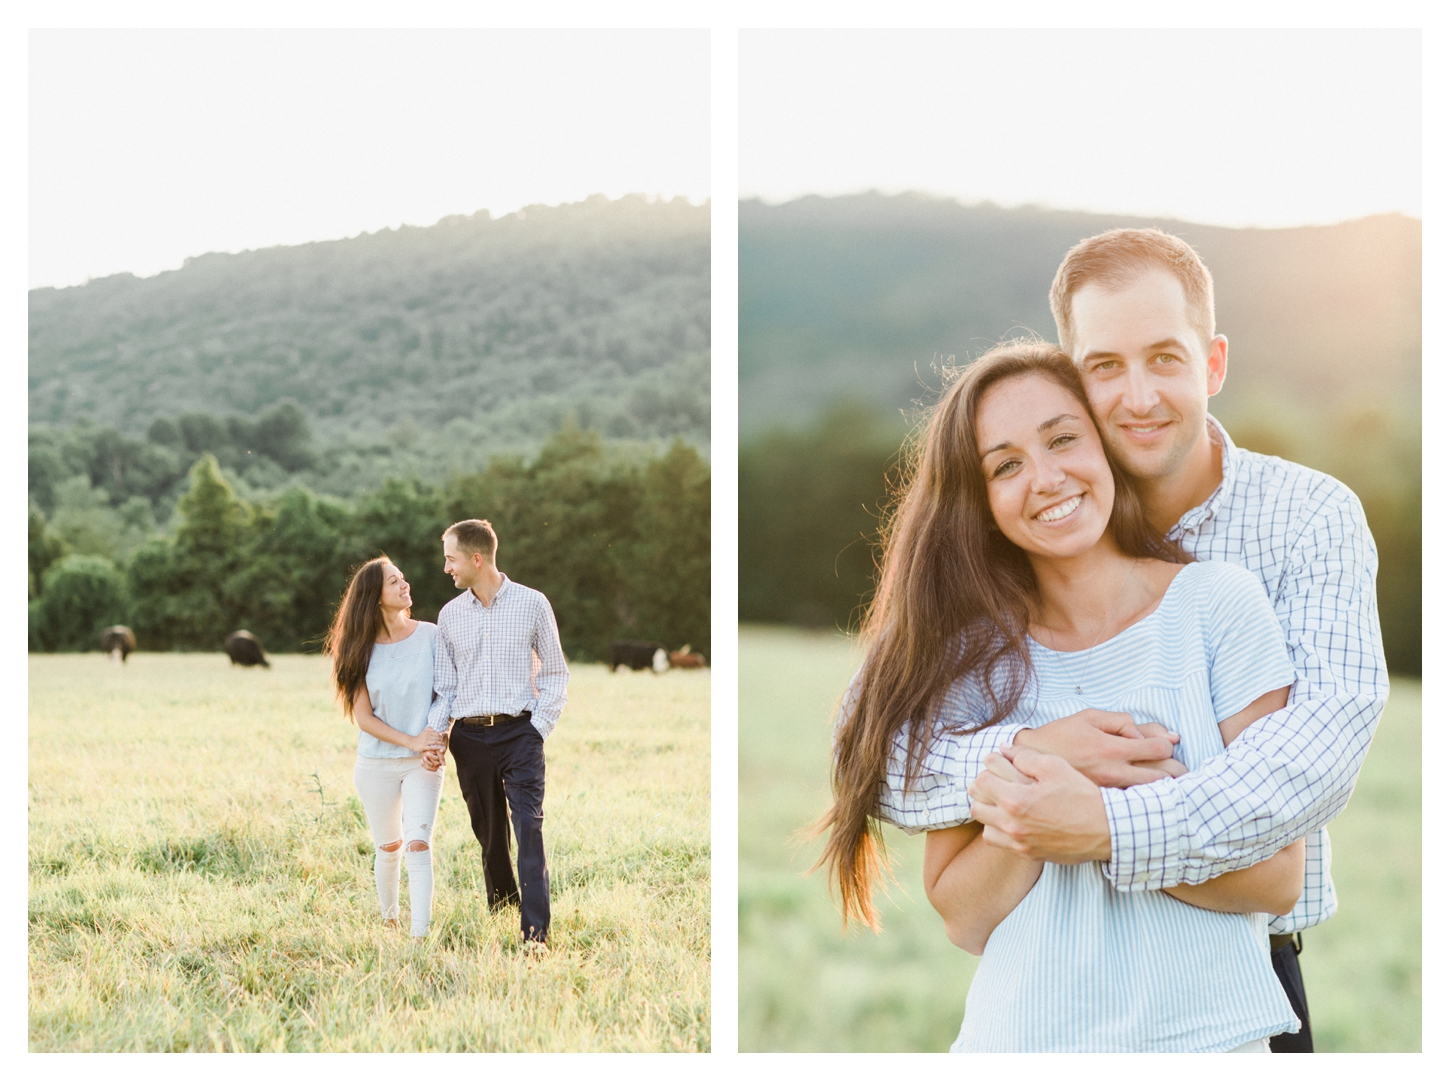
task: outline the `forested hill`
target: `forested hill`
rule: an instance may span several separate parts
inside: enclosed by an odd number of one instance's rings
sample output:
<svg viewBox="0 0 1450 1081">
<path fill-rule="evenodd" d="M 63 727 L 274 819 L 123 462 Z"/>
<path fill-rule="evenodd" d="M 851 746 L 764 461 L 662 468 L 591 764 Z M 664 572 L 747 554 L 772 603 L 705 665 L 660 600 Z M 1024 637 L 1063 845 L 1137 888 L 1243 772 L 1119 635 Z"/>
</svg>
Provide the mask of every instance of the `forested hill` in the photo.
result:
<svg viewBox="0 0 1450 1081">
<path fill-rule="evenodd" d="M 1111 227 L 1157 225 L 1193 243 L 1215 276 L 1218 327 L 1230 340 L 1230 376 L 1214 412 L 1263 428 L 1304 410 L 1320 414 L 1372 404 L 1385 415 L 1419 419 L 1421 222 L 1398 215 L 1378 216 L 1331 226 L 1284 229 L 1226 229 L 1176 221 L 960 203 L 916 195 L 809 197 L 774 207 L 750 200 L 740 205 L 740 412 L 746 434 L 774 423 L 797 427 L 812 422 L 833 399 L 854 397 L 892 414 L 930 391 L 934 356 L 970 359 L 1003 337 L 1029 330 L 1055 341 L 1047 293 L 1060 258 L 1076 241 Z"/>
<path fill-rule="evenodd" d="M 419 459 L 477 466 L 487 453 L 537 446 L 569 416 L 609 438 L 650 440 L 679 436 L 703 447 L 709 439 L 709 208 L 632 196 L 614 202 L 598 195 L 576 205 L 529 208 L 496 220 L 485 212 L 341 240 L 193 258 L 180 269 L 142 280 L 124 273 L 66 289 L 38 289 L 30 293 L 30 423 L 63 427 L 84 416 L 137 437 L 156 420 L 190 412 L 256 416 L 288 398 L 297 401 L 320 440 L 390 441 Z M 471 448 L 465 462 L 448 450 L 462 442 Z"/>
<path fill-rule="evenodd" d="M 1239 446 L 1299 461 L 1341 479 L 1360 497 L 1378 550 L 1377 599 L 1390 670 L 1418 676 L 1421 665 L 1420 221 L 1396 215 L 1298 229 L 1234 229 L 1041 209 L 970 206 L 918 195 L 835 197 L 809 197 L 774 207 L 751 201 L 740 205 L 740 613 L 745 620 L 853 627 L 875 584 L 875 543 L 889 497 L 885 475 L 892 470 L 917 401 L 930 402 L 940 388 L 939 357 L 968 361 L 1002 338 L 1032 332 L 1056 340 L 1047 294 L 1060 259 L 1078 240 L 1113 227 L 1157 225 L 1193 243 L 1215 276 L 1218 327 L 1230 342 L 1227 385 L 1209 404 Z"/>
</svg>

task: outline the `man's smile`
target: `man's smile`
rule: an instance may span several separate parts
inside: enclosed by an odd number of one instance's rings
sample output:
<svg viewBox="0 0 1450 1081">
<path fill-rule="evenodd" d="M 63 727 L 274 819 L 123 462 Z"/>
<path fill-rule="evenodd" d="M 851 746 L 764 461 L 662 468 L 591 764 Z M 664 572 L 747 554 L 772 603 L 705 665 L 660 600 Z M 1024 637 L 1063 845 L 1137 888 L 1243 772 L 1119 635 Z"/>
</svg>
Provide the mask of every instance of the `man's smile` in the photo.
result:
<svg viewBox="0 0 1450 1081">
<path fill-rule="evenodd" d="M 1165 431 L 1173 422 L 1169 420 L 1155 420 L 1153 421 L 1121 422 L 1116 426 L 1131 438 L 1140 441 L 1152 440 Z"/>
</svg>

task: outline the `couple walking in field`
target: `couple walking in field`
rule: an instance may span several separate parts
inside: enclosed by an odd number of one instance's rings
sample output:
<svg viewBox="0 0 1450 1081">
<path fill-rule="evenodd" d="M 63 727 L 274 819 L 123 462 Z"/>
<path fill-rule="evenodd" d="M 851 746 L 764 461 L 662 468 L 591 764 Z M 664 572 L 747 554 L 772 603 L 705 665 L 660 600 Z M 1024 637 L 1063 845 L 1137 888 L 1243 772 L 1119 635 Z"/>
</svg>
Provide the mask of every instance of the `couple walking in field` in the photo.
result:
<svg viewBox="0 0 1450 1081">
<path fill-rule="evenodd" d="M 1191 246 L 1155 229 L 1103 233 L 1074 246 L 1060 266 L 1050 294 L 1061 347 L 1034 341 L 1000 345 L 961 372 L 933 409 L 888 532 L 881 577 L 864 626 L 865 660 L 847 692 L 836 731 L 830 834 L 824 856 L 848 915 L 876 924 L 870 893 L 881 872 L 880 820 L 926 835 L 923 885 L 952 942 L 980 957 L 954 1051 L 1313 1051 L 1297 935 L 1335 912 L 1326 824 L 1345 807 L 1389 692 L 1373 589 L 1377 557 L 1358 499 L 1342 484 L 1307 467 L 1237 448 L 1206 407 L 1227 376 L 1227 340 L 1214 329 L 1212 279 Z"/>
<path fill-rule="evenodd" d="M 548 872 L 542 833 L 545 780 L 544 740 L 557 723 L 566 700 L 568 671 L 551 605 L 542 593 L 512 581 L 496 568 L 497 537 L 487 520 L 468 520 L 452 524 L 442 535 L 444 570 L 464 592 L 441 609 L 438 625 L 411 619 L 411 591 L 401 571 L 385 556 L 368 561 L 353 575 L 327 637 L 335 684 L 345 712 L 360 728 L 355 780 L 375 846 L 375 877 L 382 918 L 398 927 L 400 862 L 408 866 L 412 937 L 419 940 L 428 933 L 433 895 L 432 833 L 443 785 L 446 750 L 451 750 L 473 830 L 481 846 L 485 884 L 490 908 L 518 903 L 525 948 L 545 950 L 550 920 Z M 517 880 L 510 856 L 509 817 L 517 840 Z"/>
</svg>

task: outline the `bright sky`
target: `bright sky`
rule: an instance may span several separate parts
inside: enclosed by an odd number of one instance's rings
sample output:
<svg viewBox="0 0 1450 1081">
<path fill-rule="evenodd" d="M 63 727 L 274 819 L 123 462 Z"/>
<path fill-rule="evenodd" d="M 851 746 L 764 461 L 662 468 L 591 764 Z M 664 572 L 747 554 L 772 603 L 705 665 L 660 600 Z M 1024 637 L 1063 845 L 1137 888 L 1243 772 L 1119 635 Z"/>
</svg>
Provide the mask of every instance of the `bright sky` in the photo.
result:
<svg viewBox="0 0 1450 1081">
<path fill-rule="evenodd" d="M 31 32 L 29 47 L 29 278 L 31 287 L 74 284 L 125 270 L 143 276 L 179 266 L 186 256 L 350 236 L 401 224 L 430 225 L 444 216 L 487 209 L 497 217 L 529 204 L 573 202 L 599 191 L 613 198 L 634 192 L 703 201 L 710 193 L 710 39 L 708 31 L 608 30 L 52 30 Z"/>
<path fill-rule="evenodd" d="M 779 202 L 805 194 L 916 190 L 956 198 L 1185 219 L 1208 224 L 1278 226 L 1333 222 L 1391 210 L 1421 216 L 1420 35 L 1412 30 L 1047 30 L 746 31 L 740 43 L 740 195 Z"/>
</svg>

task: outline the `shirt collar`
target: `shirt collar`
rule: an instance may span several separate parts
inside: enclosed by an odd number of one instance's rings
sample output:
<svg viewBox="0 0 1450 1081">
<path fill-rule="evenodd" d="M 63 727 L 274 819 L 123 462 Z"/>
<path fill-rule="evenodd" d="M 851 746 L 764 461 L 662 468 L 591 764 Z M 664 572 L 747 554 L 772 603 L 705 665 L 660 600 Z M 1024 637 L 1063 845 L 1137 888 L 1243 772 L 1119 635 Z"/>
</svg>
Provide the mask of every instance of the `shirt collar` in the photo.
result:
<svg viewBox="0 0 1450 1081">
<path fill-rule="evenodd" d="M 1210 438 L 1221 446 L 1221 481 L 1207 500 L 1185 513 L 1169 533 L 1170 537 L 1175 539 L 1200 527 L 1216 515 L 1231 491 L 1241 469 L 1244 452 L 1234 444 L 1224 427 L 1211 415 L 1206 416 Z"/>
<path fill-rule="evenodd" d="M 503 579 L 499 588 L 494 597 L 491 605 L 487 606 L 491 608 L 493 604 L 497 604 L 499 599 L 509 587 L 511 583 L 506 574 L 500 573 L 502 579 Z M 475 592 L 470 588 L 466 592 L 473 605 L 481 608 L 485 607 Z"/>
</svg>

